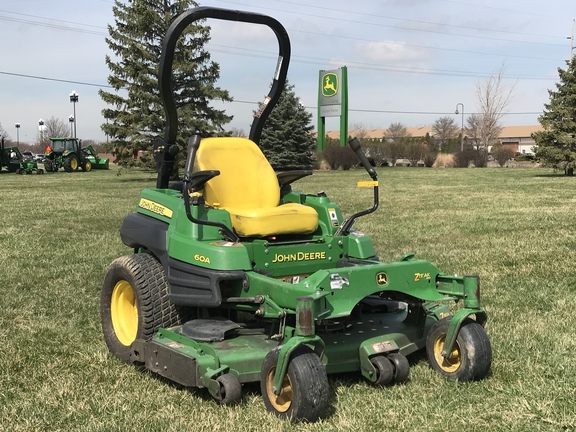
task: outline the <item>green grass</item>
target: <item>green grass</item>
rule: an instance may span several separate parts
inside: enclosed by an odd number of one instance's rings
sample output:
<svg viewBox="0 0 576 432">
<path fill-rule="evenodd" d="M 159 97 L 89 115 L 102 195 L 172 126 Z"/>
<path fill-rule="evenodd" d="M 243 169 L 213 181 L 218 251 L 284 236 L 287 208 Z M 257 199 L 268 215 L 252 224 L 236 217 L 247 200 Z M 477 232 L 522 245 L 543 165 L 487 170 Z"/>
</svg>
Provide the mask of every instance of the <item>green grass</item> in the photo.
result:
<svg viewBox="0 0 576 432">
<path fill-rule="evenodd" d="M 434 431 L 455 430 L 478 431 L 549 431 L 576 430 L 576 222 L 576 179 L 563 177 L 543 169 L 407 169 L 380 169 L 380 211 L 357 221 L 355 227 L 371 234 L 381 260 L 394 260 L 411 251 L 449 273 L 481 275 L 483 303 L 489 314 L 487 329 L 493 348 L 492 374 L 482 382 L 462 384 L 447 381 L 430 369 L 424 358 L 413 358 L 410 379 L 405 384 L 382 389 L 371 387 L 357 375 L 330 376 L 331 399 L 329 416 L 317 424 L 291 425 L 266 413 L 257 385 L 247 385 L 242 403 L 234 407 L 219 407 L 203 389 L 182 389 L 141 369 L 120 363 L 109 354 L 101 335 L 99 312 L 100 287 L 108 264 L 117 257 L 131 252 L 120 241 L 119 230 L 123 217 L 134 209 L 140 189 L 155 185 L 151 173 L 106 171 L 19 176 L 6 173 L 0 175 L 0 378 L 0 423 L 6 431 L 178 431 L 183 430 L 238 431 L 299 430 L 322 431 Z M 368 179 L 363 171 L 319 172 L 298 182 L 296 189 L 308 192 L 325 191 L 348 214 L 371 205 L 371 189 L 356 189 L 356 181 Z"/>
</svg>

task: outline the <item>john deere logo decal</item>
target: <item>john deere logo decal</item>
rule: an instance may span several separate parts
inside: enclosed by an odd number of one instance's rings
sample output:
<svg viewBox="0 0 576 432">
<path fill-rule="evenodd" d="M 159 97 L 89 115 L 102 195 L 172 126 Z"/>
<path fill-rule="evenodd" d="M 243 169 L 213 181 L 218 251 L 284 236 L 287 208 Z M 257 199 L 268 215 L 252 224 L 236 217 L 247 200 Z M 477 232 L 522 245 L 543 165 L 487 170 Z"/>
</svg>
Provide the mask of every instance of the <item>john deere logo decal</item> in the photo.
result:
<svg viewBox="0 0 576 432">
<path fill-rule="evenodd" d="M 387 283 L 387 274 L 384 272 L 380 272 L 376 274 L 376 276 L 377 284 L 381 286 L 386 285 Z"/>
<path fill-rule="evenodd" d="M 335 73 L 329 72 L 324 74 L 322 78 L 322 95 L 325 97 L 332 97 L 338 93 L 338 75 Z"/>
</svg>

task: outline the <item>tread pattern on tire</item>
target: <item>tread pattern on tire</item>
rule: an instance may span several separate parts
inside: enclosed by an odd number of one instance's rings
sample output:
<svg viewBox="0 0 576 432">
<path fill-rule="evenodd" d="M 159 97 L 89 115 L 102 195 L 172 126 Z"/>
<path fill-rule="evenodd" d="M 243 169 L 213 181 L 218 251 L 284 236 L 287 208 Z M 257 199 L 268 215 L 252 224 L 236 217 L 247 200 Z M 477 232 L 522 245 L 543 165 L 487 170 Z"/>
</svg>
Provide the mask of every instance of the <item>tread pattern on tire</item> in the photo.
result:
<svg viewBox="0 0 576 432">
<path fill-rule="evenodd" d="M 159 328 L 170 327 L 181 324 L 183 320 L 187 318 L 187 311 L 171 303 L 169 296 L 169 286 L 163 268 L 159 262 L 150 254 L 140 253 L 117 258 L 111 264 L 105 277 L 101 300 L 101 315 L 104 337 L 111 352 L 124 361 L 129 361 L 129 347 L 125 347 L 117 339 L 112 324 L 110 314 L 110 300 L 112 291 L 117 282 L 121 280 L 127 280 L 132 285 L 138 306 L 139 320 L 137 338 L 150 341 Z"/>
</svg>

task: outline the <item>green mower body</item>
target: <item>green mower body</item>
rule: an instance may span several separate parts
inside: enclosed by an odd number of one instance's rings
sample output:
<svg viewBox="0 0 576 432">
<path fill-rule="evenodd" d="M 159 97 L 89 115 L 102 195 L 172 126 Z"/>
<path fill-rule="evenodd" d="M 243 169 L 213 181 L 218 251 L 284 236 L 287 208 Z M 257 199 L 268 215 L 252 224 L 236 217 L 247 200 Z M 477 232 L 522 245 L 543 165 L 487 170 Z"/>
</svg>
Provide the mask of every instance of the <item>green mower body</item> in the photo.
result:
<svg viewBox="0 0 576 432">
<path fill-rule="evenodd" d="M 378 209 L 378 179 L 356 140 L 349 142 L 369 174 L 374 195 L 373 207 L 344 218 L 340 207 L 324 194 L 295 193 L 291 184 L 311 171 L 285 171 L 262 183 L 278 188 L 277 208 L 245 211 L 225 203 L 228 198 L 214 200 L 220 188 L 240 184 L 242 176 L 254 171 L 250 166 L 244 175 L 242 158 L 231 173 L 223 159 L 240 148 L 256 152 L 262 125 L 279 96 L 287 73 L 290 45 L 284 28 L 270 17 L 251 13 L 203 7 L 182 14 L 174 21 L 165 38 L 159 76 L 161 95 L 165 105 L 167 128 L 165 137 L 156 141 L 153 152 L 159 165 L 157 187 L 142 190 L 135 211 L 124 219 L 120 232 L 123 243 L 132 249 L 132 254 L 114 260 L 105 276 L 101 299 L 101 314 L 104 337 L 111 352 L 125 362 L 142 364 L 148 369 L 182 385 L 207 388 L 211 395 L 223 405 L 240 401 L 243 383 L 259 382 L 266 408 L 283 419 L 315 421 L 325 415 L 329 404 L 328 373 L 357 372 L 375 386 L 401 383 L 407 379 L 410 367 L 406 356 L 424 350 L 432 367 L 446 377 L 464 381 L 483 379 L 490 371 L 491 347 L 483 327 L 487 318 L 480 302 L 480 285 L 478 276 L 452 276 L 410 253 L 392 262 L 380 262 L 369 236 L 352 228 L 354 220 Z M 169 81 L 175 43 L 182 30 L 193 21 L 207 18 L 263 24 L 273 29 L 279 41 L 279 67 L 265 105 L 254 119 L 249 140 L 233 138 L 202 139 L 196 134 L 189 141 L 183 183 L 171 185 L 168 181 L 179 147 L 176 143 L 177 119 Z M 265 232 L 266 228 L 247 228 L 238 221 L 279 213 L 285 208 L 295 213 L 277 222 L 280 233 Z M 312 228 L 290 230 L 291 220 L 313 215 Z M 206 156 L 213 143 L 225 149 L 222 158 Z M 193 172 L 192 166 L 201 166 L 207 158 L 213 166 Z M 252 229 L 261 234 L 245 234 Z M 257 169 L 264 163 L 258 158 Z"/>
</svg>

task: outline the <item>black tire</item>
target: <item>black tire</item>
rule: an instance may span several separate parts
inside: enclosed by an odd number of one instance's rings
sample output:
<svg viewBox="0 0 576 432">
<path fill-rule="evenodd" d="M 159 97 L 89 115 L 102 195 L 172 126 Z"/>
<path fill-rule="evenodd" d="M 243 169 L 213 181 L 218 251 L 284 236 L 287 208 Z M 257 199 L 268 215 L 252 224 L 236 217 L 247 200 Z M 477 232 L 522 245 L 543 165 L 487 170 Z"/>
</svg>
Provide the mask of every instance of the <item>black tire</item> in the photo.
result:
<svg viewBox="0 0 576 432">
<path fill-rule="evenodd" d="M 44 163 L 44 168 L 46 172 L 52 172 L 53 170 L 53 166 L 52 162 L 46 161 Z"/>
<path fill-rule="evenodd" d="M 489 339 L 483 327 L 475 321 L 469 318 L 464 320 L 456 339 L 451 358 L 447 359 L 441 356 L 441 353 L 451 316 L 435 322 L 427 336 L 426 345 L 427 356 L 431 367 L 442 375 L 450 379 L 460 381 L 471 381 L 480 380 L 486 377 L 490 371 L 492 356 L 492 351 Z"/>
<path fill-rule="evenodd" d="M 90 160 L 85 160 L 83 164 L 82 165 L 82 171 L 87 172 L 91 171 L 92 167 Z"/>
<path fill-rule="evenodd" d="M 216 398 L 218 403 L 224 405 L 233 405 L 237 403 L 241 400 L 242 392 L 242 387 L 240 382 L 237 376 L 231 373 L 227 373 L 220 376 L 215 380 L 220 384 L 220 390 Z"/>
<path fill-rule="evenodd" d="M 303 345 L 295 349 L 290 358 L 287 372 L 282 385 L 283 389 L 280 395 L 275 395 L 272 388 L 274 375 L 278 359 L 279 347 L 273 350 L 265 357 L 261 371 L 261 390 L 265 405 L 268 411 L 273 413 L 280 418 L 295 421 L 306 421 L 313 422 L 325 416 L 328 407 L 329 387 L 326 371 L 319 358 L 311 349 Z"/>
<path fill-rule="evenodd" d="M 410 366 L 407 358 L 403 355 L 399 353 L 393 353 L 386 356 L 392 365 L 394 370 L 392 383 L 401 383 L 407 380 L 410 370 Z"/>
<path fill-rule="evenodd" d="M 65 158 L 63 165 L 66 172 L 72 172 L 78 169 L 79 165 L 79 161 L 77 156 L 75 154 L 71 154 L 71 155 Z"/>
<path fill-rule="evenodd" d="M 21 174 L 24 172 L 19 168 L 17 169 L 16 169 L 15 173 L 17 174 Z"/>
<path fill-rule="evenodd" d="M 374 385 L 384 386 L 389 384 L 393 381 L 394 377 L 394 367 L 392 363 L 385 356 L 379 355 L 370 359 L 371 363 L 375 366 L 377 375 L 376 381 L 370 383 Z"/>
<path fill-rule="evenodd" d="M 118 258 L 112 262 L 105 276 L 101 296 L 101 322 L 104 339 L 111 353 L 123 361 L 130 363 L 130 355 L 132 343 L 137 339 L 150 340 L 159 328 L 181 324 L 181 319 L 178 308 L 169 301 L 169 286 L 162 266 L 152 255 L 141 253 Z"/>
<path fill-rule="evenodd" d="M 42 169 L 38 169 L 37 171 L 37 175 L 42 175 L 44 174 L 44 170 Z"/>
</svg>

